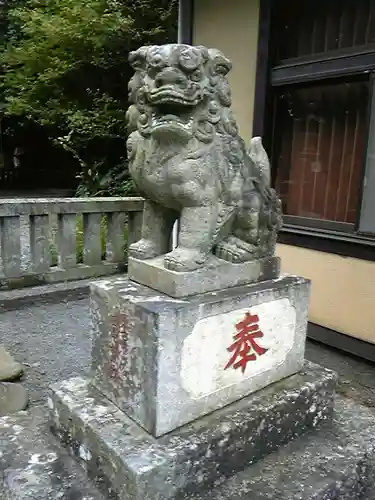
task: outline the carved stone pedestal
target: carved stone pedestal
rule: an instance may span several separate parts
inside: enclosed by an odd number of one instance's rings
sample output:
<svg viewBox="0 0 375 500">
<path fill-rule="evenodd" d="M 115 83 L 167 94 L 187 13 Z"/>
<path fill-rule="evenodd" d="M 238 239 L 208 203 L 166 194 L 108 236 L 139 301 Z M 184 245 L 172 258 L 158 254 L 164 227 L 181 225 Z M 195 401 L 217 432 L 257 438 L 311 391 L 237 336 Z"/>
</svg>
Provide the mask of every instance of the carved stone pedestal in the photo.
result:
<svg viewBox="0 0 375 500">
<path fill-rule="evenodd" d="M 52 398 L 49 402 L 54 432 L 98 484 L 105 484 L 107 490 L 115 492 L 120 500 L 148 500 L 187 499 L 194 493 L 200 494 L 210 489 L 215 483 L 233 475 L 295 438 L 316 427 L 332 416 L 335 379 L 334 373 L 308 363 L 301 372 L 237 402 L 156 439 L 137 424 L 91 385 L 89 380 L 76 378 L 52 386 Z M 173 401 L 169 405 L 173 412 Z"/>
<path fill-rule="evenodd" d="M 115 492 L 121 500 L 189 498 L 190 494 L 206 490 L 221 478 L 233 475 L 309 429 L 332 416 L 335 375 L 329 371 L 304 362 L 308 300 L 310 283 L 301 277 L 285 276 L 278 279 L 177 299 L 125 278 L 115 278 L 92 284 L 91 302 L 94 331 L 91 377 L 87 379 L 74 379 L 53 385 L 50 403 L 53 430 L 95 479 Z"/>
<path fill-rule="evenodd" d="M 208 413 L 223 407 L 301 369 L 304 359 L 309 289 L 309 282 L 299 277 L 285 277 L 276 280 L 179 299 L 173 298 L 127 279 L 99 282 L 93 285 L 91 296 L 94 325 L 94 338 L 92 362 L 92 383 L 132 419 L 153 435 L 159 436 Z"/>
</svg>

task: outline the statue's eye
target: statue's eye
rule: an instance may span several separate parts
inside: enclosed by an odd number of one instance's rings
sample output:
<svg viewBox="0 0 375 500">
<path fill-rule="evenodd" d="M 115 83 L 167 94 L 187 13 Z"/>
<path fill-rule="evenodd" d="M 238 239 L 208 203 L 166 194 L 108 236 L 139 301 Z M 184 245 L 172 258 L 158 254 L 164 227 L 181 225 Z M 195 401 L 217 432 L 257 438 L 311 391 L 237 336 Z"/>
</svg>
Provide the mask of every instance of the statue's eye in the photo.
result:
<svg viewBox="0 0 375 500">
<path fill-rule="evenodd" d="M 192 81 L 197 82 L 201 80 L 202 76 L 202 72 L 199 70 L 195 70 L 192 74 L 191 72 L 190 78 Z"/>
<path fill-rule="evenodd" d="M 199 66 L 200 62 L 200 54 L 191 50 L 184 50 L 180 53 L 179 60 L 180 66 L 184 69 L 189 71 L 193 71 L 194 70 Z"/>
<path fill-rule="evenodd" d="M 163 58 L 160 54 L 156 53 L 157 54 L 153 54 L 149 59 L 149 65 L 153 67 L 153 68 L 157 68 L 159 69 L 165 66 L 165 62 Z"/>
</svg>

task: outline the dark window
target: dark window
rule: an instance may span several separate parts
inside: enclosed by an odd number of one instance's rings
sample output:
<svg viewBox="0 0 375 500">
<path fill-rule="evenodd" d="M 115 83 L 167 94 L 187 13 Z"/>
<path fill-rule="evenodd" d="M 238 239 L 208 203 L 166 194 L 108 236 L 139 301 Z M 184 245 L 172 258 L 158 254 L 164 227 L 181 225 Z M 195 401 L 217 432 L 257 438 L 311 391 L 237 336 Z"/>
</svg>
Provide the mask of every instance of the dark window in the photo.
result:
<svg viewBox="0 0 375 500">
<path fill-rule="evenodd" d="M 375 0 L 319 0 L 302 2 L 298 0 L 285 0 L 281 2 L 274 1 L 271 13 L 271 31 L 269 55 L 271 62 L 271 107 L 268 114 L 268 136 L 275 184 L 282 200 L 286 226 L 302 227 L 349 233 L 357 236 L 375 234 L 375 177 L 375 98 L 373 89 L 375 66 Z"/>
<path fill-rule="evenodd" d="M 304 0 L 294 0 L 283 2 L 275 2 L 275 16 L 278 20 L 278 35 L 281 43 L 278 45 L 275 62 L 279 62 L 286 59 L 317 54 L 332 51 L 353 48 L 362 48 L 371 44 L 375 44 L 375 2 L 371 0 Z"/>
<path fill-rule="evenodd" d="M 305 87 L 294 87 L 281 90 L 278 96 L 277 109 L 278 113 L 277 122 L 282 127 L 281 142 L 278 155 L 273 158 L 277 168 L 276 187 L 282 198 L 284 213 L 288 215 L 352 223 L 356 221 L 362 178 L 363 162 L 366 144 L 366 116 L 368 101 L 368 81 L 363 82 L 336 83 Z"/>
</svg>

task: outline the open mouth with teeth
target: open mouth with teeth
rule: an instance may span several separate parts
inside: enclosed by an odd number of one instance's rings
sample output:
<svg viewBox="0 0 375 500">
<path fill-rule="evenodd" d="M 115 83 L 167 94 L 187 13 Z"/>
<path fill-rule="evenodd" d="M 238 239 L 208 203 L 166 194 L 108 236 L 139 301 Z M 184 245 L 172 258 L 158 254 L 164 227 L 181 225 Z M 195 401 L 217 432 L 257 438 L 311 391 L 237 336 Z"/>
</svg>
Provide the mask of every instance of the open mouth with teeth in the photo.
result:
<svg viewBox="0 0 375 500">
<path fill-rule="evenodd" d="M 172 86 L 165 86 L 160 88 L 152 90 L 148 95 L 148 101 L 152 108 L 151 130 L 154 135 L 162 135 L 166 133 L 176 135 L 181 138 L 186 139 L 192 135 L 193 122 L 194 118 L 193 114 L 197 106 L 200 102 L 200 98 L 195 89 L 188 88 L 182 91 Z"/>
<path fill-rule="evenodd" d="M 178 107 L 183 108 L 196 106 L 199 102 L 199 98 L 196 94 L 196 92 L 193 93 L 187 89 L 184 93 L 176 90 L 170 86 L 164 86 L 164 87 L 157 89 L 152 90 L 149 94 L 148 98 L 151 105 L 159 107 L 162 106 Z"/>
<path fill-rule="evenodd" d="M 181 102 L 176 102 L 176 100 L 164 100 L 153 105 L 153 110 L 151 126 L 154 132 L 171 131 L 190 133 L 193 122 L 193 112 L 194 107 Z"/>
</svg>

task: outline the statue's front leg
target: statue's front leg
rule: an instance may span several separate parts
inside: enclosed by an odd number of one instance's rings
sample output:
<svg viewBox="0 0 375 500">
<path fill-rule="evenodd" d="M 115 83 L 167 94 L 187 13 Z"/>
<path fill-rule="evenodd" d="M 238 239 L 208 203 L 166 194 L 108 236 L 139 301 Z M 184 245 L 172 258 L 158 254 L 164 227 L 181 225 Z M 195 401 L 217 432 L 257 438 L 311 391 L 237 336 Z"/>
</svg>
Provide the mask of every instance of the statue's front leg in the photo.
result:
<svg viewBox="0 0 375 500">
<path fill-rule="evenodd" d="M 129 255 L 142 260 L 166 254 L 170 249 L 170 240 L 173 224 L 177 216 L 175 212 L 150 201 L 146 199 L 144 206 L 141 239 L 129 247 Z"/>
<path fill-rule="evenodd" d="M 200 207 L 186 207 L 182 210 L 180 222 L 180 228 L 177 248 L 165 256 L 165 267 L 168 269 L 181 272 L 190 271 L 200 268 L 204 265 L 212 249 L 213 241 L 213 233 L 215 229 L 217 220 L 217 206 L 204 206 Z"/>
</svg>

